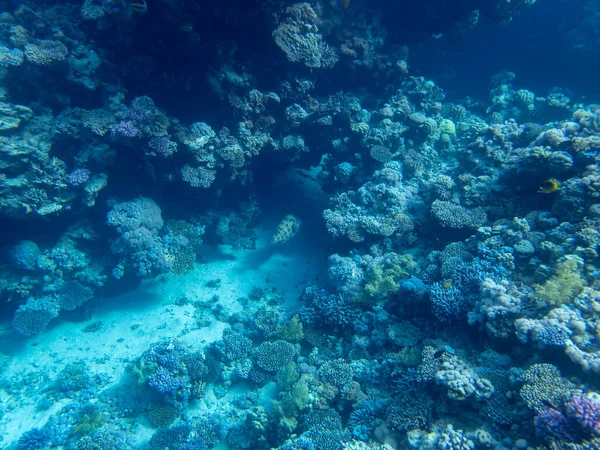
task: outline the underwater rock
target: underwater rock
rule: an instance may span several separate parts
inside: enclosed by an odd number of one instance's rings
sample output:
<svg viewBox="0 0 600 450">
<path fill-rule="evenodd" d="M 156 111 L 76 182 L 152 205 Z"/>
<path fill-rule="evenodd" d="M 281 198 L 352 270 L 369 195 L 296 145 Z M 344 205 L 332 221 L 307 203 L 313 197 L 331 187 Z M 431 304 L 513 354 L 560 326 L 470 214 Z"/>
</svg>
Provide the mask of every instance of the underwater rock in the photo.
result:
<svg viewBox="0 0 600 450">
<path fill-rule="evenodd" d="M 20 270 L 35 271 L 37 259 L 40 256 L 41 252 L 37 244 L 34 242 L 27 240 L 22 240 L 10 248 L 7 253 L 8 260 L 12 266 Z"/>
<path fill-rule="evenodd" d="M 32 110 L 26 106 L 10 104 L 4 102 L 0 102 L 0 131 L 18 128 L 23 120 L 31 119 L 34 115 Z"/>
</svg>

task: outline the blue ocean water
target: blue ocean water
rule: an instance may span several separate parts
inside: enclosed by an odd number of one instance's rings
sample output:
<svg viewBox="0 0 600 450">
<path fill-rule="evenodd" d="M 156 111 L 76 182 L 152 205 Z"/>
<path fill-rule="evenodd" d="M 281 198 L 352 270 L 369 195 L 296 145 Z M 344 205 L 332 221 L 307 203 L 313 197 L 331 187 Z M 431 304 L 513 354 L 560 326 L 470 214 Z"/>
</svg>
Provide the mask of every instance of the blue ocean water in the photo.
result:
<svg viewBox="0 0 600 450">
<path fill-rule="evenodd" d="M 600 450 L 600 0 L 473 0 L 402 2 L 363 0 L 99 0 L 0 1 L 0 448 L 11 450 L 179 450 L 224 449 L 337 450 L 573 450 Z"/>
</svg>

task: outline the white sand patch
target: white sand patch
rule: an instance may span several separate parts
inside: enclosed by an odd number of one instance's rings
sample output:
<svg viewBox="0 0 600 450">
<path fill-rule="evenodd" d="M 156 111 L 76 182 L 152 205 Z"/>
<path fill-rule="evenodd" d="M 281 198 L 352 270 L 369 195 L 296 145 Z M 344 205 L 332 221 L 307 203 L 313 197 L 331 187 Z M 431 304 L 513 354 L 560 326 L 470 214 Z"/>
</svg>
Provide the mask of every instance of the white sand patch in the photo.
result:
<svg viewBox="0 0 600 450">
<path fill-rule="evenodd" d="M 163 275 L 151 280 L 145 280 L 136 290 L 111 298 L 97 299 L 92 321 L 82 322 L 57 321 L 42 335 L 29 339 L 21 339 L 13 333 L 5 333 L 0 350 L 11 353 L 11 360 L 3 375 L 4 379 L 13 381 L 3 394 L 9 404 L 0 420 L 0 436 L 5 437 L 1 444 L 3 448 L 15 442 L 26 430 L 43 426 L 51 415 L 64 406 L 63 402 L 38 412 L 36 404 L 45 395 L 42 391 L 68 363 L 84 362 L 92 374 L 102 374 L 110 380 L 108 388 L 117 384 L 122 377 L 128 363 L 135 360 L 154 342 L 162 338 L 177 337 L 196 351 L 221 338 L 222 331 L 228 325 L 213 318 L 209 326 L 197 329 L 193 305 L 178 306 L 175 302 L 184 296 L 191 301 L 206 301 L 218 295 L 218 303 L 231 312 L 242 308 L 237 299 L 247 296 L 253 287 L 274 287 L 285 294 L 287 307 L 293 306 L 305 285 L 314 282 L 318 273 L 323 273 L 324 258 L 314 261 L 314 255 L 324 254 L 317 241 L 303 241 L 302 233 L 293 241 L 276 248 L 267 245 L 268 229 L 261 229 L 257 250 L 232 253 L 228 246 L 221 246 L 212 254 L 206 254 L 206 263 L 198 264 L 193 272 L 185 276 Z M 102 328 L 96 332 L 81 332 L 84 327 L 95 321 L 102 321 Z M 220 286 L 216 288 L 207 286 L 207 281 L 220 279 Z M 0 409 L 3 404 L 0 391 Z"/>
</svg>

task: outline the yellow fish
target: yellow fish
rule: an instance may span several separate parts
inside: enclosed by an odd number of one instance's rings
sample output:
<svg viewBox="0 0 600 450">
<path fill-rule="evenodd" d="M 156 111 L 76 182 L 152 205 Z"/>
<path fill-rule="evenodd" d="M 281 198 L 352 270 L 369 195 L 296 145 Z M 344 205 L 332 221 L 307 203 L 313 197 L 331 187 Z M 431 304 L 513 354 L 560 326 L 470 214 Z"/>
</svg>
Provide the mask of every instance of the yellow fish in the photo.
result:
<svg viewBox="0 0 600 450">
<path fill-rule="evenodd" d="M 540 193 L 551 193 L 555 191 L 559 188 L 559 183 L 557 180 L 553 179 L 548 179 L 541 184 L 537 192 Z"/>
<path fill-rule="evenodd" d="M 131 1 L 129 5 L 134 12 L 142 14 L 147 12 L 148 8 L 146 3 L 145 0 L 133 0 L 135 1 Z"/>
</svg>

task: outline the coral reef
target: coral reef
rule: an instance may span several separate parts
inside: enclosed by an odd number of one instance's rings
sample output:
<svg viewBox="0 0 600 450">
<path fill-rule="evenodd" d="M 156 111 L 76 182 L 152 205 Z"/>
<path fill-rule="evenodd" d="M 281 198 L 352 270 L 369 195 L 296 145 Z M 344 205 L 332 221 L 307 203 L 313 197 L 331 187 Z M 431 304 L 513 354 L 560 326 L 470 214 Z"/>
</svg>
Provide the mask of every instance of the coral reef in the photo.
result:
<svg viewBox="0 0 600 450">
<path fill-rule="evenodd" d="M 582 79 L 597 71 L 598 0 L 550 6 L 532 0 L 385 2 L 359 1 L 134 1 L 32 2 L 4 1 L 0 21 L 0 296 L 5 324 L 0 362 L 0 439 L 2 448 L 129 449 L 399 449 L 600 449 L 600 108 L 594 86 L 551 87 L 575 66 Z M 536 44 L 532 17 L 551 23 L 560 43 L 546 53 Z M 489 70 L 535 59 L 529 70 L 500 71 L 485 85 Z M 567 56 L 568 45 L 577 47 L 577 56 Z"/>
</svg>

